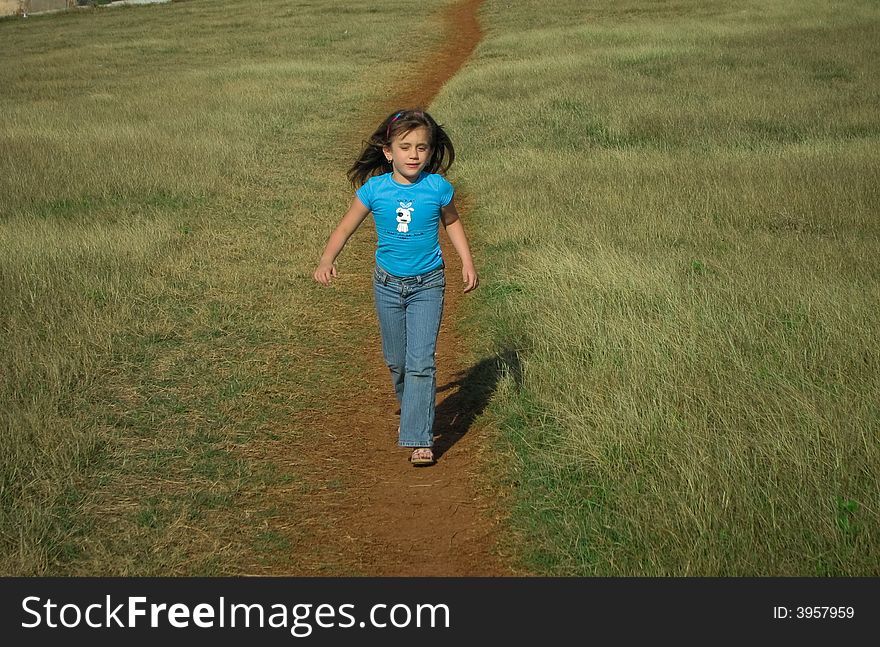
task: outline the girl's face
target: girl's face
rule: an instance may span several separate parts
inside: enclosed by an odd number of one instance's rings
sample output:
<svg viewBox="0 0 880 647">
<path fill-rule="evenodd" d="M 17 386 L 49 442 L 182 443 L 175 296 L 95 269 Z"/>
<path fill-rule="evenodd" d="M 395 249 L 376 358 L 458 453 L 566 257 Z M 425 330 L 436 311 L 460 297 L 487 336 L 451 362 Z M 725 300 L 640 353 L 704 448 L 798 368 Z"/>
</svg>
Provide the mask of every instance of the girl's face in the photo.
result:
<svg viewBox="0 0 880 647">
<path fill-rule="evenodd" d="M 386 158 L 392 163 L 393 171 L 393 179 L 403 183 L 415 183 L 429 159 L 431 153 L 430 134 L 428 128 L 421 126 L 401 135 L 393 136 L 390 146 L 383 147 Z"/>
</svg>

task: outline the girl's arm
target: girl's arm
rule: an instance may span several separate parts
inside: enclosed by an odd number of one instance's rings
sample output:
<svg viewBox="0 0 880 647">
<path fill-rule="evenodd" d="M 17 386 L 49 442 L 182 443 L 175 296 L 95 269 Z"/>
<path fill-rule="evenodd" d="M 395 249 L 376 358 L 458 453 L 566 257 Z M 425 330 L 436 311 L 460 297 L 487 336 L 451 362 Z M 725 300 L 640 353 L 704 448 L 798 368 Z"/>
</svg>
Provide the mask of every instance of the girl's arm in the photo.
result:
<svg viewBox="0 0 880 647">
<path fill-rule="evenodd" d="M 466 293 L 476 288 L 479 284 L 479 278 L 474 265 L 466 235 L 454 202 L 451 202 L 441 210 L 441 220 L 452 244 L 462 261 L 462 274 L 464 285 L 464 292 Z"/>
<path fill-rule="evenodd" d="M 337 257 L 351 236 L 357 229 L 369 213 L 369 209 L 355 196 L 348 210 L 330 236 L 318 265 L 313 275 L 314 280 L 328 287 L 332 278 L 337 277 L 337 270 L 334 264 Z"/>
</svg>

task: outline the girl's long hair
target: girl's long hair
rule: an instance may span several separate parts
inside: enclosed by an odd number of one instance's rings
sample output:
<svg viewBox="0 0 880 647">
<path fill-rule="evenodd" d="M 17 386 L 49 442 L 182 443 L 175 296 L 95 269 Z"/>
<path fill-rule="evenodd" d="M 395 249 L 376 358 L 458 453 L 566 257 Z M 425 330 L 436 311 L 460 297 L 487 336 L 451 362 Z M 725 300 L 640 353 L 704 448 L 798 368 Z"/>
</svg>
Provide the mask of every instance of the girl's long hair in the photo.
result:
<svg viewBox="0 0 880 647">
<path fill-rule="evenodd" d="M 384 155 L 383 148 L 390 145 L 392 140 L 399 135 L 404 135 L 419 127 L 427 127 L 430 137 L 431 155 L 423 171 L 429 173 L 445 173 L 454 161 L 455 155 L 453 144 L 443 128 L 426 112 L 420 109 L 402 109 L 388 115 L 365 142 L 361 153 L 347 173 L 349 179 L 355 187 L 360 187 L 371 177 L 389 171 L 389 163 Z"/>
</svg>

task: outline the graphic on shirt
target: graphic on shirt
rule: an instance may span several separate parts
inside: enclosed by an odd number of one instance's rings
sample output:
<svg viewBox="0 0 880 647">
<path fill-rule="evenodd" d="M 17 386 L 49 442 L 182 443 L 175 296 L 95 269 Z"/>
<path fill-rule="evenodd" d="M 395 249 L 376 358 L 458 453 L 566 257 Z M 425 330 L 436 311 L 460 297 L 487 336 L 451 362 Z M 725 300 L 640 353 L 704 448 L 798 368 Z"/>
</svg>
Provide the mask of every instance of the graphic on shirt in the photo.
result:
<svg viewBox="0 0 880 647">
<path fill-rule="evenodd" d="M 413 210 L 412 201 L 407 202 L 399 201 L 399 206 L 396 211 L 397 215 L 396 219 L 398 223 L 397 227 L 397 231 L 403 233 L 408 233 L 409 225 L 412 219 L 411 214 Z"/>
</svg>

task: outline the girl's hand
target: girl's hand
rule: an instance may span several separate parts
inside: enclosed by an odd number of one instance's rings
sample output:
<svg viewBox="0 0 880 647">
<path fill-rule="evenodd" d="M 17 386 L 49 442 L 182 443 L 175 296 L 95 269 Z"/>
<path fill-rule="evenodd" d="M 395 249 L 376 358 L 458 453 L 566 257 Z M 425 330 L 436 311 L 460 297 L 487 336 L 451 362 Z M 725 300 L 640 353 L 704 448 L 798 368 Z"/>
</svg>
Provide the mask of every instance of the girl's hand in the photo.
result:
<svg viewBox="0 0 880 647">
<path fill-rule="evenodd" d="M 464 285 L 464 294 L 473 290 L 479 285 L 479 278 L 474 267 L 470 265 L 462 265 L 462 274 Z"/>
<path fill-rule="evenodd" d="M 329 286 L 332 278 L 337 278 L 337 270 L 334 264 L 323 261 L 321 261 L 318 266 L 313 275 L 315 281 L 325 286 Z"/>
</svg>

